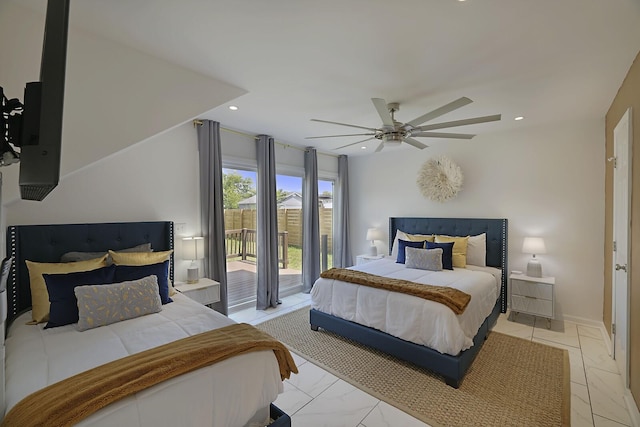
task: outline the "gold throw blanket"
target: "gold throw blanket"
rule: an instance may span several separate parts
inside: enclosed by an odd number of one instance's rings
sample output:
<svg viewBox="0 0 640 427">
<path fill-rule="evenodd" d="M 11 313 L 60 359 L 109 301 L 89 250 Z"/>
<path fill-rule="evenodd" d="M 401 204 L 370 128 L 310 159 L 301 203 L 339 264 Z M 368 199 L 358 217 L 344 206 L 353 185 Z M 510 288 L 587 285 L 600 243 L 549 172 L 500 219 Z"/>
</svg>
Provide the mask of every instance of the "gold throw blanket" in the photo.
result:
<svg viewBox="0 0 640 427">
<path fill-rule="evenodd" d="M 471 299 L 470 295 L 457 289 L 448 287 L 416 283 L 407 280 L 391 278 L 367 273 L 355 270 L 338 268 L 332 268 L 320 274 L 322 278 L 333 279 L 391 291 L 403 293 L 440 303 L 445 305 L 458 314 L 463 313 Z"/>
<path fill-rule="evenodd" d="M 291 373 L 298 373 L 297 367 L 287 348 L 268 334 L 247 324 L 235 324 L 189 337 L 116 360 L 81 373 L 37 391 L 26 397 L 12 408 L 2 421 L 2 426 L 71 426 L 111 403 L 166 380 L 229 358 L 233 356 L 254 351 L 273 350 L 278 362 L 282 379 L 289 378 Z"/>
</svg>

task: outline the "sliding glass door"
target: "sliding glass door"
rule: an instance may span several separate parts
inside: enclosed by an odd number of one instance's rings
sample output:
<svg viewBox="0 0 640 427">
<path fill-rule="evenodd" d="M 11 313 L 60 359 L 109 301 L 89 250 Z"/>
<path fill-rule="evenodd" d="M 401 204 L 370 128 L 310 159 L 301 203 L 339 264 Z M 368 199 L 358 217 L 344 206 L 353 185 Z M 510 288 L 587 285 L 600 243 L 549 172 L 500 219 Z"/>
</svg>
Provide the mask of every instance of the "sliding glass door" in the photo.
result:
<svg viewBox="0 0 640 427">
<path fill-rule="evenodd" d="M 223 189 L 225 224 L 225 240 L 227 259 L 227 274 L 228 302 L 230 311 L 248 307 L 255 304 L 257 289 L 256 265 L 257 255 L 256 235 L 257 231 L 256 198 L 257 194 L 256 185 L 256 171 L 248 170 L 223 168 Z"/>
</svg>

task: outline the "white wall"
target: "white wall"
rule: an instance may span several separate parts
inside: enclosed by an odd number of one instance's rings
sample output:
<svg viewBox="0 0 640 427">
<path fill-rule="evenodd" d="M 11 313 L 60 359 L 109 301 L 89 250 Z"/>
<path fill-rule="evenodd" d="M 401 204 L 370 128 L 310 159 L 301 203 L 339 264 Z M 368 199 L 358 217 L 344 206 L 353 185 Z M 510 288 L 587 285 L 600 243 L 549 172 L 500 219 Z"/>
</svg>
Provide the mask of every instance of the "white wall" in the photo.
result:
<svg viewBox="0 0 640 427">
<path fill-rule="evenodd" d="M 368 156 L 349 158 L 351 233 L 354 254 L 365 253 L 369 244 L 365 239 L 366 228 L 376 226 L 387 232 L 389 216 L 460 217 L 505 218 L 509 219 L 509 269 L 525 270 L 529 255 L 520 253 L 524 236 L 542 236 L 545 240 L 548 254 L 539 256 L 544 274 L 556 277 L 556 315 L 567 319 L 578 318 L 602 322 L 604 210 L 604 120 L 594 120 L 550 126 L 489 135 L 480 135 L 469 141 L 434 142 L 425 150 L 419 151 L 409 147 Z M 423 197 L 416 185 L 417 172 L 427 159 L 444 154 L 453 159 L 461 168 L 465 177 L 463 188 L 455 199 L 443 203 L 433 202 Z M 380 242 L 379 251 L 386 251 L 387 242 Z"/>
</svg>

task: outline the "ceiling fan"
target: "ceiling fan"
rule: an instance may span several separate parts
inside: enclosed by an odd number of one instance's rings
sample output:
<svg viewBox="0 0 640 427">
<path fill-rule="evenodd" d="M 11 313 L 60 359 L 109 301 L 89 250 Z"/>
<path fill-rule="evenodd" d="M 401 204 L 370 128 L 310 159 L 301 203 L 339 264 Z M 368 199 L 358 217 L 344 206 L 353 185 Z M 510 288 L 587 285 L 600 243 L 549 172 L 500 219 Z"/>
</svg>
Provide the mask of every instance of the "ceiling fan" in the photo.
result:
<svg viewBox="0 0 640 427">
<path fill-rule="evenodd" d="M 387 103 L 384 99 L 378 98 L 371 99 L 377 112 L 382 120 L 383 125 L 378 128 L 373 128 L 337 122 L 315 119 L 310 120 L 314 121 L 367 130 L 369 133 L 318 136 L 305 138 L 312 139 L 357 136 L 367 136 L 368 138 L 336 148 L 341 149 L 375 139 L 382 141 L 375 151 L 379 153 L 385 146 L 396 146 L 404 142 L 419 149 L 427 148 L 428 146 L 413 138 L 416 137 L 470 139 L 476 135 L 470 134 L 430 132 L 434 130 L 501 120 L 500 114 L 439 123 L 421 126 L 420 125 L 471 103 L 471 99 L 462 97 L 454 101 L 405 123 L 396 121 L 394 115 L 399 109 L 399 103 Z"/>
</svg>

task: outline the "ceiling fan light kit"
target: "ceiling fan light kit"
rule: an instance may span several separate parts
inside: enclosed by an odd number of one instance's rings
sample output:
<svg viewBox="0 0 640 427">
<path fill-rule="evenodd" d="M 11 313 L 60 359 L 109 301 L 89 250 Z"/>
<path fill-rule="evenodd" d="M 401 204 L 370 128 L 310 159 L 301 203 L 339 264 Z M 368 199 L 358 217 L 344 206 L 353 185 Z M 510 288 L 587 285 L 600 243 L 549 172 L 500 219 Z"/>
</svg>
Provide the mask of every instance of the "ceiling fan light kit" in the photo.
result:
<svg viewBox="0 0 640 427">
<path fill-rule="evenodd" d="M 385 147 L 397 146 L 404 142 L 416 148 L 421 149 L 427 148 L 427 145 L 415 139 L 415 137 L 435 138 L 472 139 L 475 135 L 471 134 L 430 132 L 434 130 L 501 120 L 501 114 L 452 121 L 420 126 L 424 123 L 467 105 L 472 102 L 469 98 L 463 97 L 405 123 L 397 122 L 394 115 L 399 109 L 399 103 L 388 103 L 382 98 L 372 98 L 371 100 L 382 121 L 382 127 L 374 128 L 337 122 L 315 119 L 310 119 L 313 121 L 361 129 L 369 132 L 365 133 L 318 136 L 305 138 L 311 139 L 359 136 L 366 136 L 366 139 L 335 148 L 340 149 L 378 139 L 380 143 L 375 151 L 379 152 Z"/>
</svg>

